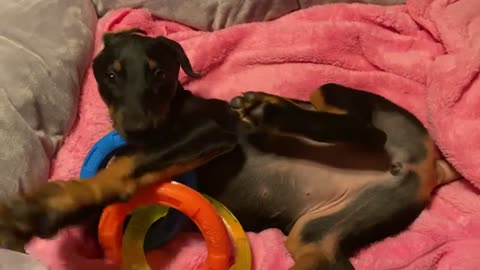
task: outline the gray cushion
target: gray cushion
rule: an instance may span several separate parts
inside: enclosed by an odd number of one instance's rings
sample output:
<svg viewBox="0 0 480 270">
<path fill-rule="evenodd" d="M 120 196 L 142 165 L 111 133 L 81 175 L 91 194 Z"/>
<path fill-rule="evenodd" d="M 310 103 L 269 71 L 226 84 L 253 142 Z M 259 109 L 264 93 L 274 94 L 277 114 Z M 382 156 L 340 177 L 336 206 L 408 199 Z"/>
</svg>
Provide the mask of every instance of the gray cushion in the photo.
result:
<svg viewBox="0 0 480 270">
<path fill-rule="evenodd" d="M 131 7 L 136 8 L 141 7 L 149 9 L 153 14 L 161 18 L 178 22 L 203 31 L 212 31 L 228 27 L 236 24 L 272 20 L 296 10 L 320 4 L 337 3 L 349 3 L 356 2 L 385 5 L 402 4 L 406 0 L 191 0 L 187 1 L 177 0 L 92 0 L 96 6 L 97 12 L 101 17 L 107 12 L 114 9 L 125 7 Z"/>
<path fill-rule="evenodd" d="M 38 261 L 32 257 L 28 255 L 21 253 L 3 249 L 0 249 L 0 270 L 46 270 L 48 269 Z"/>
<path fill-rule="evenodd" d="M 93 51 L 94 32 L 97 20 L 95 10 L 90 0 L 0 0 L 0 156 L 0 199 L 12 193 L 29 189 L 34 183 L 47 179 L 50 165 L 50 160 L 54 155 L 66 133 L 72 125 L 74 119 L 80 87 Z"/>
</svg>

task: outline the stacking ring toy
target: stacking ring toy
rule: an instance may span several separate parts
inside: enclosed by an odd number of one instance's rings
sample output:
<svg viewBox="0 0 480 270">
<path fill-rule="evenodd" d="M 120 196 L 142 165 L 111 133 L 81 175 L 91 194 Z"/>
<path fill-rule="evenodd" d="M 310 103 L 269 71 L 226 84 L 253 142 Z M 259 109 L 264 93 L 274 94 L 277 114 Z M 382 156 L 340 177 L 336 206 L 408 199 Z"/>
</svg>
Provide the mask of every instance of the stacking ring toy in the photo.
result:
<svg viewBox="0 0 480 270">
<path fill-rule="evenodd" d="M 136 209 L 125 231 L 122 244 L 123 263 L 125 268 L 139 270 L 148 270 L 150 269 L 143 250 L 143 244 L 142 239 L 144 239 L 148 228 L 158 219 L 166 215 L 167 211 L 167 207 L 160 205 L 150 205 Z M 246 235 L 242 227 L 238 221 L 234 216 L 224 205 L 207 195 L 203 194 L 215 208 L 217 212 L 222 218 L 224 224 L 229 232 L 234 244 L 235 250 L 235 263 L 229 270 L 250 270 L 252 261 L 250 246 Z"/>
<path fill-rule="evenodd" d="M 250 245 L 247 236 L 240 223 L 230 211 L 222 204 L 218 201 L 205 194 L 203 194 L 210 202 L 216 209 L 218 214 L 222 217 L 224 224 L 229 232 L 234 244 L 235 250 L 235 264 L 229 270 L 250 270 L 252 262 Z"/>
<path fill-rule="evenodd" d="M 132 269 L 133 265 L 146 267 L 141 269 L 149 269 L 144 256 L 137 253 L 142 249 L 135 251 L 129 248 L 130 243 L 124 247 L 129 250 L 125 254 L 133 252 L 135 254 L 126 257 L 128 261 L 122 261 L 122 256 L 123 224 L 126 216 L 134 210 L 148 204 L 160 204 L 178 209 L 195 222 L 205 239 L 208 252 L 206 263 L 202 266 L 201 270 L 224 270 L 228 269 L 230 263 L 231 249 L 230 237 L 221 217 L 217 213 L 215 207 L 211 204 L 209 200 L 194 190 L 186 186 L 176 182 L 161 182 L 142 189 L 133 196 L 129 202 L 110 205 L 104 211 L 100 219 L 99 226 L 99 240 L 104 250 L 106 257 L 115 263 L 122 265 L 122 269 Z M 136 225 L 145 228 L 148 224 Z M 153 217 L 144 222 L 151 223 Z M 127 232 L 130 233 L 133 229 L 129 228 Z M 126 235 L 127 240 L 133 238 Z M 139 241 L 140 237 L 135 241 Z"/>
<path fill-rule="evenodd" d="M 122 259 L 123 269 L 148 270 L 150 269 L 144 251 L 144 240 L 150 226 L 159 219 L 167 215 L 168 207 L 161 205 L 149 205 L 135 210 L 135 211 L 125 231 L 122 242 L 122 253 L 123 257 Z"/>
<path fill-rule="evenodd" d="M 99 140 L 90 150 L 83 163 L 80 174 L 80 178 L 85 179 L 95 176 L 96 173 L 103 168 L 105 168 L 108 162 L 120 148 L 126 145 L 126 141 L 122 138 L 118 132 L 112 131 Z M 148 232 L 144 246 L 146 250 L 161 246 L 172 239 L 185 225 L 188 221 L 187 217 L 179 211 L 175 209 L 170 209 L 165 217 L 159 222 L 154 223 Z M 192 188 L 196 189 L 197 184 L 194 172 L 188 172 L 180 176 L 175 180 Z"/>
<path fill-rule="evenodd" d="M 106 166 L 108 162 L 114 155 L 117 150 L 126 145 L 126 141 L 122 138 L 118 132 L 112 131 L 99 140 L 97 143 L 95 143 L 88 153 L 82 165 L 80 176 L 81 179 L 88 178 L 95 176 L 98 171 Z"/>
</svg>

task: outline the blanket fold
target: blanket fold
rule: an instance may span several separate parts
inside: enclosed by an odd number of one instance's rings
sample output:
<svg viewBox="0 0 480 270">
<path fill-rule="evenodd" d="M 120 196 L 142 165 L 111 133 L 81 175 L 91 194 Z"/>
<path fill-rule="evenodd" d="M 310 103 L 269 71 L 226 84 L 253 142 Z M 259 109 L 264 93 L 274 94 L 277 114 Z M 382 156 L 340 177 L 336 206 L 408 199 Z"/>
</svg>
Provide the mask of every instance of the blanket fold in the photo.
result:
<svg viewBox="0 0 480 270">
<path fill-rule="evenodd" d="M 273 21 L 245 24 L 213 32 L 195 31 L 185 26 L 171 22 L 159 20 L 143 9 L 121 9 L 110 12 L 100 20 L 97 31 L 96 52 L 102 47 L 101 34 L 133 27 L 141 28 L 151 36 L 164 35 L 180 42 L 185 49 L 195 70 L 204 76 L 194 81 L 181 72 L 180 81 L 199 96 L 229 99 L 247 90 L 257 90 L 305 100 L 312 90 L 325 83 L 336 83 L 382 95 L 415 114 L 429 129 L 442 152 L 466 178 L 439 189 L 430 205 L 407 231 L 365 248 L 351 260 L 357 269 L 373 270 L 380 269 L 478 269 L 480 246 L 480 166 L 476 166 L 476 157 L 480 157 L 480 136 L 479 127 L 480 102 L 480 2 L 476 0 L 411 0 L 406 5 L 387 7 L 358 4 L 342 4 L 319 6 L 295 12 Z M 66 179 L 78 177 L 81 164 L 90 147 L 112 128 L 107 111 L 99 96 L 91 68 L 85 80 L 79 107 L 79 119 L 54 162 L 52 179 Z M 102 260 L 94 239 L 85 239 L 81 229 L 71 228 L 61 232 L 55 239 L 49 241 L 36 239 L 29 246 L 28 252 L 41 260 L 53 270 L 76 269 L 74 265 L 81 265 L 83 269 L 116 269 Z M 165 247 L 149 254 L 155 269 L 192 269 L 203 261 L 206 251 L 199 235 L 184 234 L 179 236 Z M 283 244 L 285 236 L 274 228 L 257 234 L 249 233 L 254 255 L 254 270 L 274 270 L 286 269 L 293 264 Z"/>
</svg>

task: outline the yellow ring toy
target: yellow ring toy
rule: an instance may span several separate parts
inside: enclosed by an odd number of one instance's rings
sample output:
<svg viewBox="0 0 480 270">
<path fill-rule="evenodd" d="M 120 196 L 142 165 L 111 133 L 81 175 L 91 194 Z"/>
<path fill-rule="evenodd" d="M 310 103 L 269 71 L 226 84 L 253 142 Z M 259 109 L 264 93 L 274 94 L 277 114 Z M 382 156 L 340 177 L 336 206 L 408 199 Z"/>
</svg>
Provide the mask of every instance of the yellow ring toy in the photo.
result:
<svg viewBox="0 0 480 270">
<path fill-rule="evenodd" d="M 125 231 L 122 242 L 122 259 L 124 266 L 128 266 L 128 269 L 137 270 L 149 270 L 151 269 L 145 256 L 143 248 L 143 242 L 150 226 L 159 219 L 165 217 L 168 212 L 168 207 L 161 205 L 148 205 L 143 207 L 139 208 L 134 211 Z M 202 194 L 215 208 L 218 214 L 222 219 L 232 239 L 235 250 L 235 262 L 230 268 L 230 270 L 246 270 L 251 269 L 252 261 L 251 250 L 247 236 L 238 220 L 235 217 L 225 206 L 216 200 L 205 194 Z"/>
<path fill-rule="evenodd" d="M 251 269 L 252 260 L 251 255 L 251 250 L 247 236 L 241 225 L 234 215 L 222 204 L 218 201 L 205 194 L 201 194 L 204 196 L 212 203 L 221 217 L 231 236 L 234 244 L 235 250 L 235 261 L 234 265 L 229 270 L 247 270 Z"/>
<path fill-rule="evenodd" d="M 139 208 L 134 211 L 125 231 L 122 242 L 122 252 L 123 262 L 130 270 L 149 270 L 150 267 L 145 256 L 143 243 L 148 230 L 154 222 L 166 216 L 169 208 L 162 205 L 148 205 L 143 207 Z"/>
</svg>

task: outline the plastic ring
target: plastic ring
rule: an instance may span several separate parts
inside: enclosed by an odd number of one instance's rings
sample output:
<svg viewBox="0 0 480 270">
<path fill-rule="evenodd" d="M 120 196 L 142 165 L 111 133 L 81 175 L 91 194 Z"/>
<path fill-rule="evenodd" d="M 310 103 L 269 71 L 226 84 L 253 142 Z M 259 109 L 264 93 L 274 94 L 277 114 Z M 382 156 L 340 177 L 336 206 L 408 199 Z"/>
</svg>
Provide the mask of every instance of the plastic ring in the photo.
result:
<svg viewBox="0 0 480 270">
<path fill-rule="evenodd" d="M 114 204 L 107 207 L 102 214 L 99 224 L 99 240 L 105 252 L 106 257 L 116 263 L 122 266 L 122 252 L 123 224 L 127 215 L 137 208 L 147 204 L 160 204 L 175 208 L 182 212 L 195 222 L 204 237 L 208 252 L 206 264 L 202 266 L 201 270 L 223 270 L 228 269 L 230 261 L 231 250 L 231 246 L 229 234 L 221 218 L 217 213 L 215 207 L 211 204 L 209 200 L 196 191 L 184 185 L 174 182 L 162 182 L 143 189 L 136 193 L 134 197 L 127 203 Z M 127 266 L 123 269 L 132 269 Z"/>
<path fill-rule="evenodd" d="M 146 270 L 150 270 L 144 251 L 144 242 L 148 229 L 159 219 L 167 215 L 169 207 L 161 205 L 148 205 L 135 210 L 123 236 L 122 243 L 123 264 L 125 269 Z"/>
<path fill-rule="evenodd" d="M 243 228 L 240 223 L 227 207 L 218 201 L 207 195 L 203 194 L 214 206 L 216 208 L 217 212 L 222 218 L 224 223 L 232 238 L 234 244 L 235 250 L 235 262 L 229 270 L 247 270 L 251 269 L 252 265 L 252 258 L 250 245 L 246 234 Z"/>
<path fill-rule="evenodd" d="M 123 236 L 122 248 L 124 265 L 129 269 L 146 270 L 151 270 L 144 253 L 142 239 L 144 239 L 149 227 L 158 219 L 164 216 L 167 210 L 166 206 L 156 205 L 151 205 L 135 210 Z M 222 218 L 224 223 L 232 238 L 235 249 L 235 261 L 234 265 L 230 267 L 230 270 L 246 270 L 251 269 L 252 260 L 249 242 L 246 234 L 241 225 L 232 213 L 222 204 L 208 195 L 203 194 L 215 207 L 217 212 Z"/>
<path fill-rule="evenodd" d="M 108 162 L 120 148 L 126 145 L 126 142 L 117 131 L 111 131 L 97 142 L 93 146 L 88 153 L 82 165 L 80 176 L 81 179 L 87 179 L 95 176 L 98 171 L 106 167 Z M 188 221 L 188 217 L 187 217 L 179 211 L 175 209 L 170 209 L 165 217 L 161 222 L 156 222 L 149 230 L 147 234 L 146 241 L 144 241 L 144 249 L 149 250 L 161 246 L 175 237 L 178 232 L 182 230 L 185 225 Z M 174 179 L 175 180 L 192 188 L 197 189 L 197 182 L 195 172 L 188 172 Z"/>
<path fill-rule="evenodd" d="M 82 165 L 80 176 L 82 179 L 94 177 L 98 171 L 105 167 L 106 167 L 107 163 L 120 148 L 126 145 L 126 141 L 121 137 L 119 133 L 115 131 L 111 131 L 92 146 L 85 159 Z"/>
</svg>

